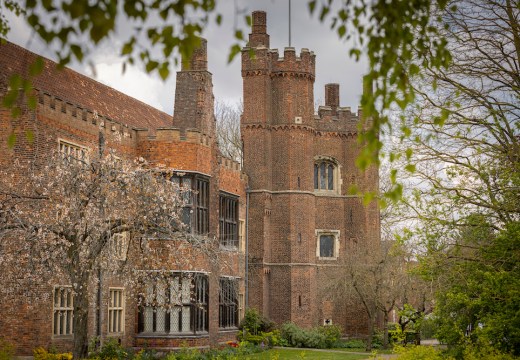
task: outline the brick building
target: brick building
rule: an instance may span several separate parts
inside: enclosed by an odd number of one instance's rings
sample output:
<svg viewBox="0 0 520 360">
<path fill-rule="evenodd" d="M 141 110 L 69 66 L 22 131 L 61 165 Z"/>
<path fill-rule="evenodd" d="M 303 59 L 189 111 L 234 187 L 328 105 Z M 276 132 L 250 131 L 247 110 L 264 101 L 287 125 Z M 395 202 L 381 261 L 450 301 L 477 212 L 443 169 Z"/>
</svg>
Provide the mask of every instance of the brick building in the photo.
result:
<svg viewBox="0 0 520 360">
<path fill-rule="evenodd" d="M 93 301 L 90 305 L 89 336 L 120 339 L 124 346 L 174 348 L 183 343 L 194 346 L 207 346 L 234 338 L 239 319 L 246 305 L 258 309 L 278 323 L 291 321 L 306 327 L 332 322 L 343 327 L 346 334 L 355 335 L 366 333 L 365 321 L 358 306 L 326 294 L 327 277 L 337 268 L 352 242 L 379 244 L 379 212 L 376 205 L 364 207 L 359 197 L 346 194 L 353 183 L 362 189 L 375 189 L 379 185 L 376 168 L 362 173 L 353 165 L 360 146 L 357 141 L 357 123 L 361 115 L 339 105 L 339 85 L 330 83 L 325 90 L 326 104 L 314 113 L 315 54 L 304 48 L 298 57 L 293 48 L 286 48 L 282 57 L 269 47 L 265 12 L 254 12 L 249 44 L 242 52 L 242 72 L 244 87 L 244 109 L 241 126 L 244 150 L 244 166 L 220 155 L 215 138 L 214 100 L 211 74 L 208 70 L 205 40 L 192 57 L 189 66 L 178 72 L 173 117 L 69 69 L 58 71 L 52 61 L 44 59 L 44 70 L 33 82 L 38 101 L 35 111 L 24 106 L 21 117 L 12 119 L 8 109 L 0 108 L 0 166 L 16 160 L 43 159 L 54 150 L 77 153 L 98 147 L 99 131 L 103 134 L 112 150 L 119 156 L 127 158 L 143 157 L 152 164 L 161 165 L 174 181 L 191 186 L 194 196 L 188 219 L 193 232 L 219 238 L 227 266 L 213 269 L 209 260 L 199 256 L 192 257 L 188 267 L 170 269 L 179 293 L 184 286 L 196 289 L 196 296 L 176 312 L 138 306 L 134 297 L 127 293 L 122 280 L 112 276 L 103 277 L 100 285 L 92 284 Z M 73 312 L 65 280 L 56 278 L 56 285 L 34 284 L 41 292 L 50 294 L 35 301 L 21 296 L 16 299 L 0 299 L 0 336 L 16 344 L 18 354 L 27 355 L 37 346 L 56 346 L 70 349 L 73 330 L 58 319 L 69 319 Z M 26 74 L 36 55 L 14 44 L 0 45 L 0 98 L 5 95 L 11 73 Z M 7 146 L 7 136 L 18 134 L 13 148 Z M 28 130 L 35 136 L 29 142 L 24 135 Z"/>
<path fill-rule="evenodd" d="M 244 149 L 244 170 L 249 178 L 248 266 L 249 270 L 248 305 L 261 309 L 264 314 L 278 323 L 289 321 L 308 327 L 318 324 L 339 324 L 350 335 L 366 334 L 366 321 L 360 306 L 326 293 L 331 273 L 338 270 L 347 253 L 354 243 L 379 248 L 379 210 L 375 203 L 365 208 L 358 196 L 348 195 L 348 189 L 353 184 L 364 190 L 378 189 L 378 173 L 375 167 L 363 173 L 356 168 L 355 160 L 360 149 L 357 139 L 359 114 L 355 114 L 347 107 L 339 107 L 339 84 L 328 84 L 325 88 L 325 106 L 320 106 L 316 115 L 314 111 L 313 85 L 315 77 L 315 54 L 304 48 L 298 56 L 292 47 L 285 48 L 282 57 L 277 50 L 270 49 L 265 12 L 254 12 L 248 47 L 242 51 L 242 68 L 244 99 L 244 111 L 241 124 Z M 250 58 L 251 49 L 256 56 Z"/>
</svg>

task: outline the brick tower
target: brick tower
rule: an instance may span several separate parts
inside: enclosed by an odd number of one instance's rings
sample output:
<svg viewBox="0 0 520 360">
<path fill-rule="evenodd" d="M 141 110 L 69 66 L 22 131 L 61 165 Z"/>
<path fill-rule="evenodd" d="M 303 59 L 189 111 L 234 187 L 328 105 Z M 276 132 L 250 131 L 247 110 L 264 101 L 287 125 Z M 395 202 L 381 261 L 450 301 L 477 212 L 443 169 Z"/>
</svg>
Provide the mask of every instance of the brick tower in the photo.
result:
<svg viewBox="0 0 520 360">
<path fill-rule="evenodd" d="M 242 50 L 242 70 L 244 94 L 244 110 L 241 127 L 244 147 L 244 169 L 249 178 L 249 215 L 248 242 L 249 246 L 248 303 L 279 324 L 290 320 L 305 328 L 326 323 L 338 324 L 350 335 L 365 333 L 365 322 L 357 306 L 327 294 L 325 289 L 330 272 L 340 267 L 349 246 L 356 241 L 379 243 L 379 215 L 377 207 L 365 208 L 358 196 L 347 195 L 349 186 L 354 184 L 363 189 L 376 189 L 378 180 L 376 168 L 362 174 L 353 164 L 360 148 L 357 142 L 357 125 L 359 118 L 347 108 L 339 107 L 339 84 L 328 84 L 325 89 L 326 105 L 320 106 L 318 116 L 314 112 L 315 54 L 304 48 L 297 57 L 294 47 L 285 48 L 281 58 L 277 50 L 269 49 L 269 36 L 266 31 L 266 12 L 253 12 L 253 23 L 248 46 Z"/>
</svg>

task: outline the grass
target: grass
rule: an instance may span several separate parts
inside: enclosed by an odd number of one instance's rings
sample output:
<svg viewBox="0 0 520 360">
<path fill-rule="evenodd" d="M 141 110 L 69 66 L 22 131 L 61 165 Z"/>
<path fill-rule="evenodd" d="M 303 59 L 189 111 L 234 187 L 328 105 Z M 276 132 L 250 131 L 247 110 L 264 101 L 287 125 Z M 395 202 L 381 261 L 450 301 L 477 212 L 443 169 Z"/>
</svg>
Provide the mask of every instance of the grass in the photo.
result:
<svg viewBox="0 0 520 360">
<path fill-rule="evenodd" d="M 351 360 L 366 359 L 371 355 L 367 353 L 366 355 L 350 354 L 346 352 L 322 350 L 322 351 L 317 350 L 291 349 L 286 349 L 276 348 L 278 349 L 273 349 L 260 353 L 248 356 L 247 359 L 254 360 L 276 360 L 280 359 L 287 360 L 295 359 L 302 360 L 300 359 L 309 360 Z"/>
</svg>

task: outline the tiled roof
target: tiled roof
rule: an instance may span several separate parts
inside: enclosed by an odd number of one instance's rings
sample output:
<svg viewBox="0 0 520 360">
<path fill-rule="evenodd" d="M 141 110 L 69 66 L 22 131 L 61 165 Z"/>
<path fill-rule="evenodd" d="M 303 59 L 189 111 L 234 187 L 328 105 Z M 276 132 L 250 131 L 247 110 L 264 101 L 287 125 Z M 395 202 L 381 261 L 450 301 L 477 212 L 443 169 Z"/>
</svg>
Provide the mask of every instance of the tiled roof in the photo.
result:
<svg viewBox="0 0 520 360">
<path fill-rule="evenodd" d="M 33 87 L 64 100 L 98 113 L 118 122 L 137 128 L 143 128 L 154 129 L 160 127 L 173 126 L 173 117 L 142 102 L 101 83 L 68 68 L 61 70 L 56 69 L 56 63 L 43 57 L 45 66 L 43 71 L 33 82 Z M 17 45 L 8 42 L 4 45 L 0 45 L 0 75 L 9 76 L 14 73 L 26 74 L 30 65 L 36 59 L 37 55 Z"/>
</svg>

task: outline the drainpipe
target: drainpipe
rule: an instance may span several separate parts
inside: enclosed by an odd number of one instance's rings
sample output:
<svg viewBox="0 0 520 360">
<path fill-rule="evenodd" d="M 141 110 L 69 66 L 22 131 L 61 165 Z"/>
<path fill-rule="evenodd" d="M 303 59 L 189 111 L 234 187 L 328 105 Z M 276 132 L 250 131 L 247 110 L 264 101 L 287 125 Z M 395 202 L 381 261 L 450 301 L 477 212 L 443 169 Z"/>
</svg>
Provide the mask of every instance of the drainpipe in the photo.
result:
<svg viewBox="0 0 520 360">
<path fill-rule="evenodd" d="M 102 272 L 101 268 L 98 268 L 98 278 L 97 297 L 97 301 L 96 322 L 96 334 L 98 339 L 97 341 L 99 348 L 101 345 L 101 319 L 102 297 Z"/>
<path fill-rule="evenodd" d="M 248 287 L 249 289 L 248 283 L 249 279 L 248 270 L 249 265 L 248 260 L 249 253 L 248 250 L 248 245 L 249 245 L 248 241 L 249 213 L 250 190 L 249 186 L 246 189 L 246 219 L 245 228 L 246 226 L 245 232 L 246 230 L 245 239 L 246 242 L 245 247 L 245 309 L 249 308 L 248 307 Z"/>
</svg>

